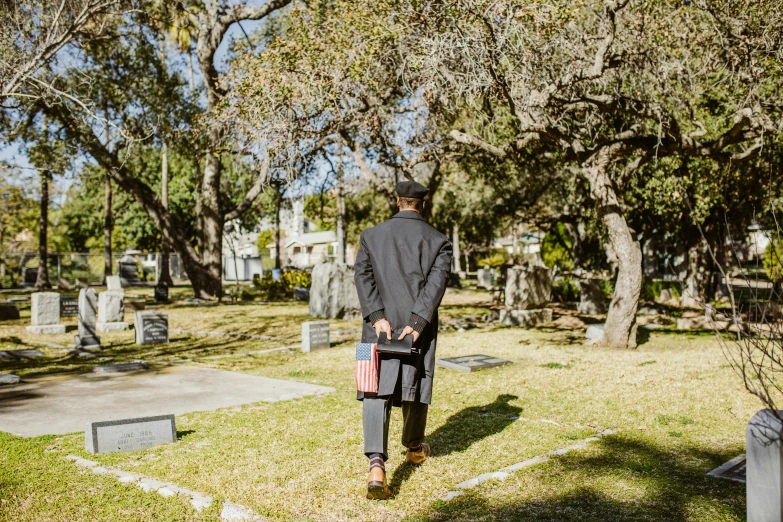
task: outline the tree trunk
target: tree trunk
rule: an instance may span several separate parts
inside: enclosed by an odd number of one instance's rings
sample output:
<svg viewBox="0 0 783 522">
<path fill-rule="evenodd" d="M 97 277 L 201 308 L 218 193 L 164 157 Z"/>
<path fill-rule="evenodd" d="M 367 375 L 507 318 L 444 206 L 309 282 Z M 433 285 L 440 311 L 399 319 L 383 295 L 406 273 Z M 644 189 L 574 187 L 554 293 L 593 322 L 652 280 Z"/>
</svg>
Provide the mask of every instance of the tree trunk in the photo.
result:
<svg viewBox="0 0 783 522">
<path fill-rule="evenodd" d="M 107 277 L 112 275 L 112 239 L 113 223 L 112 200 L 112 188 L 110 175 L 106 174 L 104 183 L 105 185 L 104 212 L 104 284 Z"/>
<path fill-rule="evenodd" d="M 189 86 L 192 100 L 195 102 L 196 98 L 195 85 L 194 68 L 192 52 L 192 47 L 188 49 L 187 55 L 187 59 L 189 76 Z"/>
<path fill-rule="evenodd" d="M 337 245 L 336 260 L 337 264 L 345 264 L 346 260 L 345 255 L 346 251 L 345 240 L 345 201 L 344 197 L 342 148 L 338 143 L 337 170 L 336 174 L 337 178 L 337 214 L 336 218 L 337 238 Z"/>
<path fill-rule="evenodd" d="M 710 246 L 696 226 L 690 226 L 688 232 L 687 269 L 682 289 L 681 306 L 695 308 L 701 308 L 707 301 L 707 289 L 710 282 Z"/>
<path fill-rule="evenodd" d="M 38 251 L 39 265 L 35 287 L 38 290 L 51 288 L 48 273 L 47 259 L 48 255 L 47 248 L 48 216 L 49 196 L 49 182 L 51 178 L 51 173 L 47 170 L 41 170 L 41 193 L 40 206 L 39 229 L 39 247 Z"/>
<path fill-rule="evenodd" d="M 275 269 L 281 269 L 281 253 L 280 230 L 280 221 L 281 201 L 282 197 L 280 184 L 276 184 L 275 187 L 276 192 L 275 209 Z"/>
<path fill-rule="evenodd" d="M 165 231 L 161 232 L 161 265 L 159 277 L 159 281 L 170 287 L 174 285 L 170 273 L 170 253 L 169 240 Z M 167 143 L 164 138 L 162 142 L 161 157 L 162 170 L 161 171 L 161 202 L 164 208 L 168 210 L 168 152 Z"/>
<path fill-rule="evenodd" d="M 609 161 L 604 157 L 599 156 L 594 163 L 582 169 L 590 185 L 592 195 L 598 207 L 598 214 L 607 228 L 609 244 L 616 259 L 617 271 L 614 294 L 612 298 L 606 320 L 603 341 L 606 346 L 613 348 L 636 348 L 636 323 L 635 319 L 642 282 L 642 255 L 640 245 L 633 237 L 624 215 L 612 182 L 608 175 Z"/>
<path fill-rule="evenodd" d="M 459 224 L 455 222 L 452 229 L 453 256 L 454 264 L 454 272 L 457 273 L 462 272 L 460 255 L 459 236 Z"/>
</svg>

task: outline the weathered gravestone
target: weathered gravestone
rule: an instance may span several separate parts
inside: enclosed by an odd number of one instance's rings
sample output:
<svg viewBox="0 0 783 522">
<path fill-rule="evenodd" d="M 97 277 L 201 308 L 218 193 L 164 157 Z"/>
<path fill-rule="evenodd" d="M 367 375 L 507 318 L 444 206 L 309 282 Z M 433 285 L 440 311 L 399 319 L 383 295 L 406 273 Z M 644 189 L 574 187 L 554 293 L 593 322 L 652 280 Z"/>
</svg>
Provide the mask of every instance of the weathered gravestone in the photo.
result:
<svg viewBox="0 0 783 522">
<path fill-rule="evenodd" d="M 32 294 L 31 299 L 31 326 L 27 326 L 28 331 L 39 334 L 60 334 L 65 333 L 65 325 L 59 324 L 60 316 L 60 301 L 59 294 L 54 292 L 37 292 Z"/>
<path fill-rule="evenodd" d="M 38 268 L 25 268 L 23 274 L 23 279 L 22 286 L 34 286 L 37 280 Z"/>
<path fill-rule="evenodd" d="M 137 269 L 137 264 L 135 259 L 129 255 L 125 255 L 118 260 L 118 274 L 122 285 L 127 286 L 141 283 L 140 282 Z"/>
<path fill-rule="evenodd" d="M 529 327 L 551 321 L 552 317 L 552 310 L 544 307 L 551 300 L 551 280 L 548 268 L 538 266 L 524 267 L 515 266 L 508 269 L 506 277 L 505 300 L 505 309 L 500 311 L 500 321 L 504 324 Z"/>
<path fill-rule="evenodd" d="M 783 422 L 776 416 L 783 416 L 783 411 L 778 410 L 777 415 L 771 410 L 765 409 L 756 413 L 751 419 L 746 428 L 746 470 L 747 522 L 783 522 L 783 449 L 780 444 L 783 434 Z"/>
<path fill-rule="evenodd" d="M 78 316 L 78 302 L 77 298 L 70 296 L 64 296 L 60 295 L 60 317 L 74 317 Z"/>
<path fill-rule="evenodd" d="M 124 299 L 124 291 L 120 290 L 109 290 L 99 294 L 97 331 L 102 332 L 108 332 L 125 330 L 129 327 L 128 323 L 124 321 L 124 314 L 125 310 Z"/>
<path fill-rule="evenodd" d="M 477 370 L 505 365 L 510 363 L 510 361 L 495 357 L 479 354 L 459 357 L 439 359 L 436 361 L 436 365 L 442 367 L 451 369 L 466 373 L 470 373 Z"/>
<path fill-rule="evenodd" d="M 577 308 L 577 312 L 581 314 L 596 315 L 606 313 L 607 310 L 605 300 L 600 285 L 600 279 L 588 279 L 579 281 L 580 293 L 580 299 Z"/>
<path fill-rule="evenodd" d="M 18 376 L 11 374 L 0 374 L 0 385 L 7 385 L 18 384 L 22 380 Z"/>
<path fill-rule="evenodd" d="M 169 343 L 168 326 L 168 317 L 165 312 L 153 311 L 140 311 L 135 313 L 135 322 L 136 344 L 150 344 Z"/>
<path fill-rule="evenodd" d="M 19 308 L 15 304 L 11 303 L 0 303 L 0 320 L 14 320 L 20 318 Z"/>
<path fill-rule="evenodd" d="M 308 288 L 300 287 L 295 287 L 293 291 L 293 296 L 296 301 L 309 301 L 310 297 L 310 291 Z"/>
<path fill-rule="evenodd" d="M 480 268 L 477 271 L 477 285 L 479 288 L 490 289 L 492 288 L 492 273 L 490 269 Z"/>
<path fill-rule="evenodd" d="M 101 340 L 96 333 L 97 301 L 94 289 L 90 288 L 83 289 L 79 291 L 78 305 L 79 309 L 78 322 L 78 330 L 77 334 L 74 338 L 74 344 L 77 349 L 99 349 Z"/>
<path fill-rule="evenodd" d="M 315 266 L 312 272 L 312 281 L 310 292 L 309 310 L 311 316 L 322 318 L 331 318 L 348 319 L 361 317 L 360 305 L 354 279 L 354 272 L 352 266 L 344 264 L 324 263 Z"/>
<path fill-rule="evenodd" d="M 156 303 L 164 302 L 168 302 L 169 298 L 169 289 L 168 284 L 164 281 L 159 281 L 154 290 L 154 299 Z"/>
<path fill-rule="evenodd" d="M 139 451 L 163 444 L 175 442 L 177 437 L 174 414 L 119 420 L 93 422 L 88 423 L 85 432 L 85 450 L 94 454 L 101 453 Z"/>
<path fill-rule="evenodd" d="M 330 334 L 328 321 L 311 321 L 302 323 L 302 352 L 309 352 L 314 349 L 330 347 Z"/>
</svg>

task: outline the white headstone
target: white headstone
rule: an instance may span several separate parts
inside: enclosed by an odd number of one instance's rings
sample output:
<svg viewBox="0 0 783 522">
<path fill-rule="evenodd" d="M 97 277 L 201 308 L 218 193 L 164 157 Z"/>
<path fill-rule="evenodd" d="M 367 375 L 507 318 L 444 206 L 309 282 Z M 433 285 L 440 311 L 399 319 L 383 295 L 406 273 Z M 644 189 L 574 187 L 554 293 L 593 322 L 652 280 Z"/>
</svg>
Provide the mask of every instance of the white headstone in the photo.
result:
<svg viewBox="0 0 783 522">
<path fill-rule="evenodd" d="M 113 275 L 111 276 L 107 276 L 106 279 L 107 290 L 122 290 L 121 280 L 118 275 Z"/>
<path fill-rule="evenodd" d="M 79 298 L 78 332 L 75 338 L 75 346 L 78 348 L 96 348 L 100 346 L 100 339 L 96 334 L 97 299 L 94 289 L 90 288 L 80 289 Z"/>
<path fill-rule="evenodd" d="M 330 347 L 329 321 L 311 321 L 302 323 L 302 352 L 309 352 L 314 349 Z"/>
<path fill-rule="evenodd" d="M 162 444 L 175 442 L 177 438 L 174 415 L 164 415 L 159 416 L 88 423 L 85 432 L 85 450 L 91 453 L 102 453 L 136 451 L 150 448 Z"/>
<path fill-rule="evenodd" d="M 480 268 L 477 271 L 477 287 L 482 288 L 488 289 L 492 288 L 492 273 L 490 269 Z"/>
<path fill-rule="evenodd" d="M 107 291 L 99 294 L 98 321 L 103 323 L 114 322 L 122 322 L 124 319 L 124 292 L 120 291 Z"/>
<path fill-rule="evenodd" d="M 59 324 L 60 316 L 60 297 L 58 293 L 54 292 L 37 292 L 32 294 L 31 299 L 31 325 L 26 327 L 29 332 L 40 334 L 60 334 L 65 333 L 65 325 Z"/>
</svg>

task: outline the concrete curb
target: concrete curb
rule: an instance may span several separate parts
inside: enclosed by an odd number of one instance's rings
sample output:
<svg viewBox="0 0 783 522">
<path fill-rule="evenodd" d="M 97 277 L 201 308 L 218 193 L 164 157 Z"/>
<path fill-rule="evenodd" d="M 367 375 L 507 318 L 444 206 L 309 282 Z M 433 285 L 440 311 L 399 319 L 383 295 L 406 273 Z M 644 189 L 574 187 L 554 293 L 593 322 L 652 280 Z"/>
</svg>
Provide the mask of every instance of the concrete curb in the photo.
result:
<svg viewBox="0 0 783 522">
<path fill-rule="evenodd" d="M 121 483 L 134 484 L 146 492 L 155 492 L 166 498 L 178 495 L 187 497 L 192 507 L 199 513 L 213 504 L 213 497 L 178 486 L 172 483 L 168 483 L 108 466 L 102 466 L 97 462 L 68 454 L 65 458 L 80 467 L 91 469 L 94 473 L 112 475 Z M 244 506 L 225 500 L 221 510 L 220 520 L 227 522 L 264 522 L 263 518 Z"/>
</svg>

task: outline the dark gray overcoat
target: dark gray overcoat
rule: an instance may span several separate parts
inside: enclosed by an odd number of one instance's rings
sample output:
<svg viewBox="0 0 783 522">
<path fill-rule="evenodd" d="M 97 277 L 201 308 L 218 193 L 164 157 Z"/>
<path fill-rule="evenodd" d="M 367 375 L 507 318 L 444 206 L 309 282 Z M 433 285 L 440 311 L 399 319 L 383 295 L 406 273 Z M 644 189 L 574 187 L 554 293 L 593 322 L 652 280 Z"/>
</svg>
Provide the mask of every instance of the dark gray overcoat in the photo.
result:
<svg viewBox="0 0 783 522">
<path fill-rule="evenodd" d="M 412 312 L 429 321 L 414 347 L 414 354 L 407 356 L 379 353 L 380 376 L 378 396 L 393 396 L 394 404 L 399 406 L 401 401 L 421 402 L 427 404 L 431 403 L 438 324 L 437 310 L 445 292 L 452 262 L 452 247 L 447 237 L 430 226 L 419 213 L 412 211 L 400 211 L 388 221 L 366 230 L 362 234 L 355 264 L 355 280 L 364 320 L 362 334 L 362 343 L 376 343 L 378 338 L 367 316 L 383 308 L 396 338 L 408 324 Z M 357 399 L 363 399 L 365 394 L 357 391 Z"/>
</svg>

